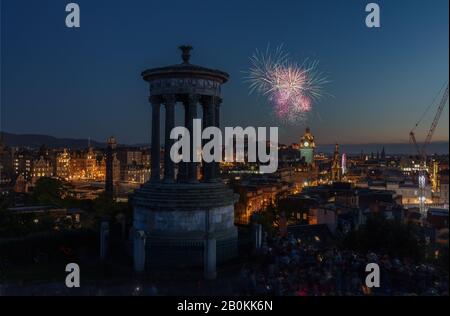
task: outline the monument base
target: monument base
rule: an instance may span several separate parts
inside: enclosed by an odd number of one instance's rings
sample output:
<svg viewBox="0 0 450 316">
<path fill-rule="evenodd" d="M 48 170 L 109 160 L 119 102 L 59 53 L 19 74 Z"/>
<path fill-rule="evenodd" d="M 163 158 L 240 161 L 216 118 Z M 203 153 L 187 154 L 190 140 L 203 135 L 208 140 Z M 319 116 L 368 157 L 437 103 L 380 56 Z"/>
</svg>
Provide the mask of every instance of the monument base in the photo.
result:
<svg viewBox="0 0 450 316">
<path fill-rule="evenodd" d="M 234 204 L 236 200 L 236 195 L 222 183 L 173 184 L 163 183 L 148 183 L 136 191 L 132 199 L 134 210 L 134 219 L 133 226 L 136 231 L 144 232 L 146 236 L 145 249 L 145 264 L 147 268 L 152 266 L 199 267 L 203 266 L 205 261 L 210 263 L 211 259 L 205 259 L 205 252 L 214 257 L 215 262 L 219 264 L 237 256 L 237 229 L 234 225 Z M 214 245 L 215 249 L 208 253 L 206 245 Z"/>
</svg>

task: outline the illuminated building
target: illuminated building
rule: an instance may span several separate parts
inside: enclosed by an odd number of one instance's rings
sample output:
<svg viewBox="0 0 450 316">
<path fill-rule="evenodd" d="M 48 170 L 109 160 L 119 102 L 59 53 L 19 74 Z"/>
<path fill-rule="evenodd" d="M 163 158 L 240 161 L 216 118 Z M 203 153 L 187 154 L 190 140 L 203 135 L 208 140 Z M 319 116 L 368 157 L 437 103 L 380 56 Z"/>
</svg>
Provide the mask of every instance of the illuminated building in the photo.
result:
<svg viewBox="0 0 450 316">
<path fill-rule="evenodd" d="M 105 177 L 105 164 L 104 159 L 95 152 L 93 148 L 89 147 L 87 151 L 73 151 L 71 154 L 66 150 L 56 155 L 56 174 L 58 178 L 75 181 L 85 180 L 104 181 Z"/>
<path fill-rule="evenodd" d="M 346 182 L 347 181 L 352 183 L 356 183 L 355 184 L 361 181 L 366 178 L 367 175 L 365 170 L 363 169 L 365 168 L 352 168 L 348 169 L 345 175 Z"/>
<path fill-rule="evenodd" d="M 438 180 L 439 166 L 439 162 L 435 160 L 433 160 L 432 165 L 431 179 L 432 183 L 432 189 L 434 192 L 438 191 Z"/>
<path fill-rule="evenodd" d="M 130 164 L 125 166 L 122 170 L 123 175 L 122 178 L 124 182 L 138 183 L 142 184 L 148 181 L 150 177 L 150 169 L 147 167 L 143 165 L 134 164 Z"/>
<path fill-rule="evenodd" d="M 91 180 L 95 179 L 96 175 L 96 171 L 97 163 L 96 155 L 94 152 L 92 147 L 89 147 L 86 156 L 86 171 L 85 175 L 86 179 L 90 179 Z"/>
<path fill-rule="evenodd" d="M 19 152 L 15 154 L 13 161 L 13 165 L 14 173 L 17 175 L 21 175 L 27 180 L 29 180 L 31 176 L 32 159 L 31 155 L 27 152 Z"/>
<path fill-rule="evenodd" d="M 410 159 L 403 157 L 400 162 L 400 167 L 402 171 L 404 174 L 409 176 L 417 173 L 420 169 L 420 164 L 419 160 Z M 425 164 L 425 168 L 427 168 L 427 167 Z"/>
<path fill-rule="evenodd" d="M 143 151 L 136 148 L 121 148 L 117 150 L 117 154 L 116 155 L 120 162 L 123 166 L 127 165 L 138 164 L 139 165 L 143 163 L 144 156 L 144 152 Z"/>
<path fill-rule="evenodd" d="M 347 156 L 344 152 L 342 155 L 341 162 L 342 175 L 345 175 L 347 172 Z"/>
<path fill-rule="evenodd" d="M 305 134 L 302 137 L 300 141 L 300 156 L 305 162 L 309 166 L 313 164 L 314 155 L 315 147 L 314 136 L 310 133 L 310 128 L 306 128 Z"/>
<path fill-rule="evenodd" d="M 28 192 L 28 182 L 22 174 L 19 174 L 14 184 L 13 191 L 17 193 L 24 193 Z"/>
<path fill-rule="evenodd" d="M 146 167 L 150 168 L 151 157 L 149 152 L 150 151 L 146 150 L 142 153 L 142 165 L 144 165 Z"/>
<path fill-rule="evenodd" d="M 331 179 L 333 182 L 342 180 L 341 179 L 342 173 L 342 171 L 340 159 L 339 150 L 339 146 L 337 143 L 335 146 L 335 150 L 333 156 L 332 164 L 331 169 Z"/>
<path fill-rule="evenodd" d="M 58 153 L 56 157 L 56 176 L 60 178 L 61 179 L 68 180 L 70 177 L 70 154 L 66 148 L 62 153 Z"/>
<path fill-rule="evenodd" d="M 439 200 L 441 204 L 448 208 L 449 204 L 449 170 L 447 169 L 445 170 L 441 170 L 438 175 L 438 184 Z"/>
<path fill-rule="evenodd" d="M 250 222 L 251 217 L 253 213 L 264 211 L 268 205 L 275 201 L 276 198 L 279 194 L 288 190 L 288 186 L 281 183 L 243 183 L 245 184 L 240 184 L 235 187 L 235 192 L 239 194 L 239 199 L 235 205 L 235 224 L 248 225 Z"/>
<path fill-rule="evenodd" d="M 86 157 L 85 153 L 81 152 L 73 152 L 70 159 L 70 174 L 69 179 L 72 180 L 79 180 L 86 179 Z"/>
<path fill-rule="evenodd" d="M 106 162 L 104 158 L 102 157 L 97 157 L 96 162 L 96 169 L 95 176 L 94 180 L 99 181 L 105 181 L 106 173 Z"/>
<path fill-rule="evenodd" d="M 33 161 L 32 169 L 32 173 L 31 174 L 33 183 L 35 183 L 39 178 L 48 177 L 46 178 L 53 177 L 53 168 L 49 160 L 44 158 L 43 156 L 40 156 L 40 158 Z"/>
<path fill-rule="evenodd" d="M 390 191 L 395 193 L 399 199 L 399 203 L 407 207 L 419 207 L 419 187 L 417 183 L 407 182 L 403 183 L 390 181 L 378 180 L 376 181 L 369 181 L 365 183 L 361 182 L 357 184 L 357 187 L 362 188 L 367 188 L 372 190 L 385 191 Z M 423 195 L 425 199 L 425 203 L 428 204 L 432 203 L 431 190 L 430 186 L 426 186 Z"/>
<path fill-rule="evenodd" d="M 122 148 L 117 150 L 117 157 L 120 163 L 120 180 L 125 182 L 138 183 L 142 184 L 148 181 L 150 176 L 150 160 L 149 153 L 145 150 L 134 148 Z"/>
</svg>

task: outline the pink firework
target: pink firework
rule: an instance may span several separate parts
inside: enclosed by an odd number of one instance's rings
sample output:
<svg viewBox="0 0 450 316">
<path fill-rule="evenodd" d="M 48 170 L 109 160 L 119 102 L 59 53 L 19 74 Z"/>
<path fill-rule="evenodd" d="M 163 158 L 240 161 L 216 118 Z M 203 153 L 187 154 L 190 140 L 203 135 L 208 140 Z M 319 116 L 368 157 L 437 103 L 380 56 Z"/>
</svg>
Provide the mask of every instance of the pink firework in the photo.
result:
<svg viewBox="0 0 450 316">
<path fill-rule="evenodd" d="M 318 62 L 306 63 L 299 65 L 291 62 L 280 47 L 272 55 L 267 48 L 265 55 L 258 52 L 251 58 L 252 66 L 248 74 L 247 80 L 250 84 L 250 92 L 256 91 L 261 94 L 268 97 L 273 106 L 274 111 L 278 119 L 291 123 L 294 123 L 300 120 L 304 120 L 307 114 L 312 110 L 313 102 L 322 96 L 322 86 L 328 81 L 317 70 L 318 66 Z"/>
</svg>

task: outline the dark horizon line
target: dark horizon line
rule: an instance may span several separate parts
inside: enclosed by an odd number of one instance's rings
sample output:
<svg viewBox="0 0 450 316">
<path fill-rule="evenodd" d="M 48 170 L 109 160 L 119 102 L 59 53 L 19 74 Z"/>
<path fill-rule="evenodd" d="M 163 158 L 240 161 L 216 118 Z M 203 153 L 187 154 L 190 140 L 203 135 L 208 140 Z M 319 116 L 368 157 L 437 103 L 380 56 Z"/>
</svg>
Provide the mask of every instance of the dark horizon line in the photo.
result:
<svg viewBox="0 0 450 316">
<path fill-rule="evenodd" d="M 89 142 L 101 144 L 106 144 L 108 141 L 99 141 L 95 139 L 89 138 L 61 137 L 45 134 L 41 134 L 23 133 L 25 134 L 12 133 L 5 131 L 0 131 L 0 135 L 7 134 L 17 136 L 21 136 L 28 137 L 26 136 L 37 137 L 49 137 L 60 140 L 84 141 Z M 390 145 L 388 146 L 397 145 L 401 145 L 410 144 L 407 141 L 403 142 L 372 142 L 363 143 L 365 142 L 357 143 L 353 142 L 347 143 L 338 143 L 338 145 L 347 146 L 358 146 Z M 148 146 L 152 143 L 148 142 L 126 143 L 122 143 L 118 142 L 118 145 L 125 146 Z M 432 142 L 429 144 L 445 143 L 449 143 L 450 140 L 437 140 Z M 337 143 L 320 143 L 315 146 L 333 146 Z M 279 142 L 279 144 L 286 145 L 298 144 L 297 142 L 293 142 L 289 144 L 283 142 Z M 111 135 L 110 137 L 113 137 L 117 140 L 116 136 Z"/>
</svg>

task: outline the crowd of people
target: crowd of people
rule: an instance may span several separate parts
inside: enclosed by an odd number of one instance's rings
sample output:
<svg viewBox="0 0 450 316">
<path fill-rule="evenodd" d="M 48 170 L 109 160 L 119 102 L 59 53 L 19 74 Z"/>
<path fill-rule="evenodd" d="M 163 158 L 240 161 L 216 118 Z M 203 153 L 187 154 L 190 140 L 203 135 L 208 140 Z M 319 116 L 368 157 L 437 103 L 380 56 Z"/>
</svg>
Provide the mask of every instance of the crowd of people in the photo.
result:
<svg viewBox="0 0 450 316">
<path fill-rule="evenodd" d="M 310 296 L 353 296 L 376 295 L 448 295 L 448 274 L 430 265 L 422 264 L 418 265 L 405 259 L 394 258 L 373 253 L 363 254 L 347 250 L 340 250 L 334 247 L 324 247 L 319 245 L 305 244 L 291 236 L 280 238 L 282 237 L 267 238 L 259 252 L 259 257 L 256 262 L 244 265 L 241 270 L 239 280 L 240 295 Z M 380 271 L 380 287 L 368 287 L 365 280 L 370 273 L 365 271 L 368 263 L 377 263 Z"/>
</svg>

